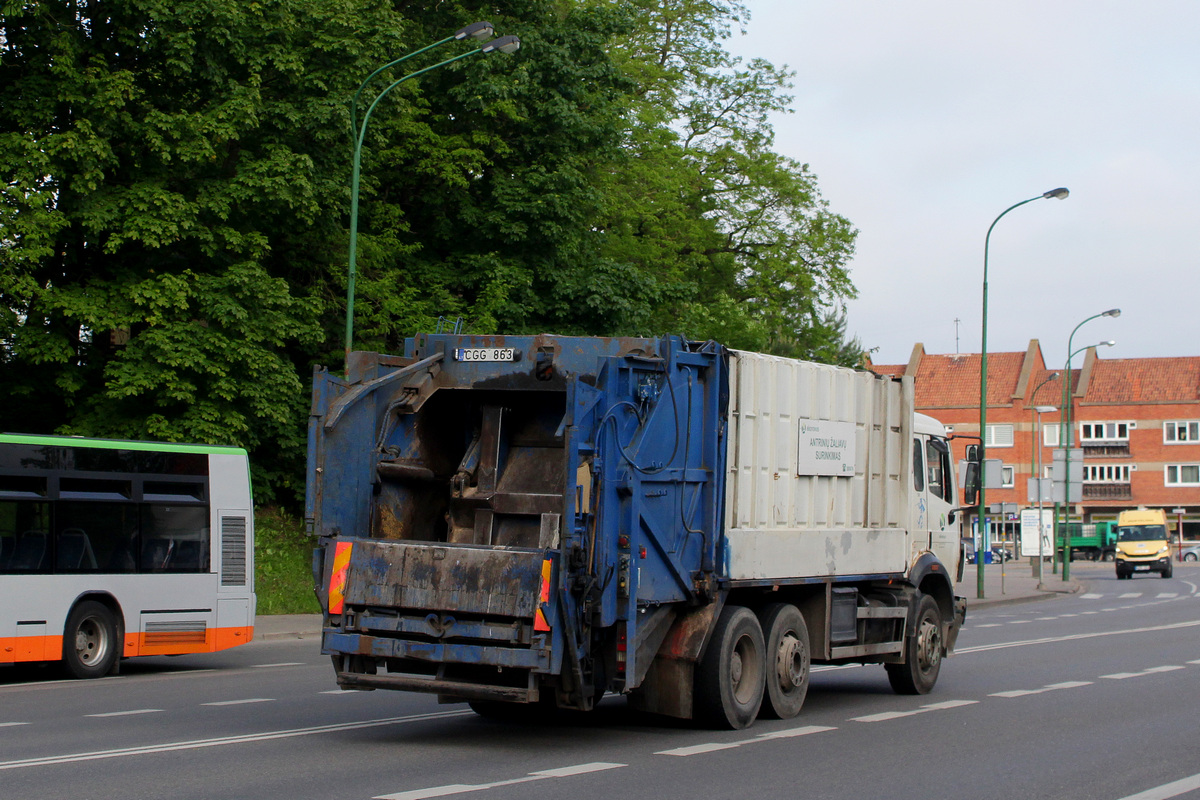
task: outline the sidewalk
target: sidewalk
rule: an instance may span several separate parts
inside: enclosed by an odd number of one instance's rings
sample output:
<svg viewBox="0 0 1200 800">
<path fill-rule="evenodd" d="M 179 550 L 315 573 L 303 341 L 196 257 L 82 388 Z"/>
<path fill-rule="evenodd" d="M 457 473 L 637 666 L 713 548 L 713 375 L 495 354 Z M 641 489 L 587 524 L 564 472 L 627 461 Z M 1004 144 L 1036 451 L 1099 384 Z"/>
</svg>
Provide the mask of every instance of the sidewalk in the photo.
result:
<svg viewBox="0 0 1200 800">
<path fill-rule="evenodd" d="M 1004 564 L 989 564 L 984 566 L 984 599 L 978 599 L 977 565 L 969 564 L 964 566 L 963 581 L 955 585 L 955 593 L 966 598 L 968 609 L 1037 601 L 1082 591 L 1080 582 L 1074 579 L 1064 582 L 1060 574 L 1053 574 L 1048 563 L 1044 568 L 1042 589 L 1038 589 L 1038 580 L 1027 561 L 1011 561 Z M 256 618 L 254 640 L 269 641 L 285 639 L 318 639 L 321 631 L 321 615 L 294 614 L 290 615 L 261 615 Z"/>
<path fill-rule="evenodd" d="M 966 598 L 968 609 L 1037 601 L 1080 592 L 1083 585 L 1072 575 L 1070 580 L 1064 581 L 1061 574 L 1052 573 L 1050 564 L 1044 564 L 1041 589 L 1035 570 L 1027 560 L 1015 560 L 1002 563 L 984 564 L 984 599 L 978 598 L 977 564 L 964 564 L 963 580 L 955 585 L 955 593 Z"/>
</svg>

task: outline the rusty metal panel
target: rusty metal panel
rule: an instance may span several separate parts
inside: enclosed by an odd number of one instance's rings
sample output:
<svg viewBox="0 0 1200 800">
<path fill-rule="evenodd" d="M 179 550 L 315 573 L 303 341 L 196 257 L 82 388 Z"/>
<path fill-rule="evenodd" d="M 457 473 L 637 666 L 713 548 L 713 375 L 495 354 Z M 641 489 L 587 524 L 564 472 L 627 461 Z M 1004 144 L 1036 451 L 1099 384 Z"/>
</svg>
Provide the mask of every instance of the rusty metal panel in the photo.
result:
<svg viewBox="0 0 1200 800">
<path fill-rule="evenodd" d="M 432 544 L 361 540 L 355 543 L 347 580 L 346 603 L 388 608 L 439 611 L 524 618 L 532 617 L 538 602 L 543 554 L 539 551 L 520 551 Z"/>
</svg>

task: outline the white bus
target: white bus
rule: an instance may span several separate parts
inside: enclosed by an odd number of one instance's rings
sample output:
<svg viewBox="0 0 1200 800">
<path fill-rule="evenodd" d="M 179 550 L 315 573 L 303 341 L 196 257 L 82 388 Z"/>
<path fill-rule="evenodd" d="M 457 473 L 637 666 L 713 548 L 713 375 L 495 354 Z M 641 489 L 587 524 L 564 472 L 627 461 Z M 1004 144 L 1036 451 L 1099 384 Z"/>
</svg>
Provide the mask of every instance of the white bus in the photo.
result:
<svg viewBox="0 0 1200 800">
<path fill-rule="evenodd" d="M 257 601 L 253 589 L 253 510 L 247 453 L 238 448 L 11 434 L 0 434 L 0 664 L 61 660 L 72 675 L 86 679 L 116 672 L 123 657 L 212 652 L 251 641 Z"/>
</svg>

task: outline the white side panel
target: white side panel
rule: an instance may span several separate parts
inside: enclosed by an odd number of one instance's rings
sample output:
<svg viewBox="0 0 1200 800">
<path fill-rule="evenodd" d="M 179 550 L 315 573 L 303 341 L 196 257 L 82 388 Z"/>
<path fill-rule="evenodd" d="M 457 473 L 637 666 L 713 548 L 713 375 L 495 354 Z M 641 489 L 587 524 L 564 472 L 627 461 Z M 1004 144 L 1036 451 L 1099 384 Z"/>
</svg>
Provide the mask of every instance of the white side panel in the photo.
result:
<svg viewBox="0 0 1200 800">
<path fill-rule="evenodd" d="M 849 369 L 731 350 L 726 528 L 731 579 L 757 579 L 895 573 L 907 570 L 911 475 L 912 384 Z M 811 425 L 824 421 L 853 424 L 825 426 L 838 434 L 853 429 L 853 475 L 798 474 L 800 439 Z"/>
</svg>

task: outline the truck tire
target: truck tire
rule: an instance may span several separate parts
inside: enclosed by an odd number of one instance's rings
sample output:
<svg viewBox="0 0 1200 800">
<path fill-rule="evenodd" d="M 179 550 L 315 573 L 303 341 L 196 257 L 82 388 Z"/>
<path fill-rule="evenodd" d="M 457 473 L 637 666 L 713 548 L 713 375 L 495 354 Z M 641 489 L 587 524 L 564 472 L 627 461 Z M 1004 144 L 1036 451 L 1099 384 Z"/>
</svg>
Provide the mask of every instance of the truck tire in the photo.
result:
<svg viewBox="0 0 1200 800">
<path fill-rule="evenodd" d="M 941 612 L 934 598 L 929 595 L 919 595 L 915 608 L 915 634 L 906 638 L 905 647 L 905 664 L 885 664 L 890 684 L 897 694 L 914 695 L 925 694 L 932 690 L 938 678 L 943 654 L 943 630 Z"/>
<path fill-rule="evenodd" d="M 1167 579 L 1171 578 L 1173 574 L 1173 566 L 1169 564 L 1160 574 L 1162 578 Z"/>
<path fill-rule="evenodd" d="M 759 611 L 760 624 L 766 639 L 766 691 L 759 715 L 765 718 L 788 719 L 795 717 L 801 709 L 808 689 L 811 665 L 810 641 L 804 617 L 796 606 L 788 604 L 770 604 Z"/>
<path fill-rule="evenodd" d="M 766 679 L 765 658 L 766 647 L 761 627 L 756 616 L 746 607 L 727 605 L 722 611 L 714 629 L 706 651 L 696 667 L 694 717 L 701 722 L 718 728 L 741 729 L 752 725 L 762 704 Z"/>
<path fill-rule="evenodd" d="M 116 619 L 108 607 L 98 602 L 89 600 L 77 604 L 69 616 L 64 630 L 63 647 L 63 661 L 68 672 L 75 678 L 84 679 L 101 677 L 110 671 L 119 655 Z"/>
</svg>

